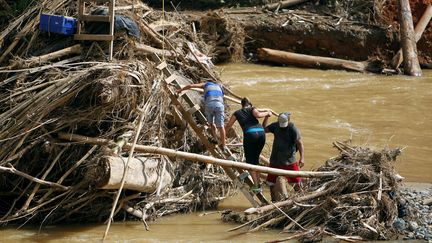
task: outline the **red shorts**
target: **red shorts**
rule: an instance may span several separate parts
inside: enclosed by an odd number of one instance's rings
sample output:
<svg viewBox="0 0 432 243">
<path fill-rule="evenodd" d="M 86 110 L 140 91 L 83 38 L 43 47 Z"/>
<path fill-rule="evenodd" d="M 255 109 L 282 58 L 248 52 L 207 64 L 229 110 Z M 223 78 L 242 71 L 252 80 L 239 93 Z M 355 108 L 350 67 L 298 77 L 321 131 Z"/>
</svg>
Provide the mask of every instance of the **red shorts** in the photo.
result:
<svg viewBox="0 0 432 243">
<path fill-rule="evenodd" d="M 279 165 L 270 165 L 270 168 L 284 169 L 285 170 L 299 171 L 298 161 L 293 163 L 288 165 L 277 166 Z M 290 183 L 297 183 L 301 182 L 301 177 L 286 177 L 287 181 Z M 267 182 L 273 183 L 277 183 L 276 182 L 277 175 L 269 174 L 267 176 Z"/>
</svg>

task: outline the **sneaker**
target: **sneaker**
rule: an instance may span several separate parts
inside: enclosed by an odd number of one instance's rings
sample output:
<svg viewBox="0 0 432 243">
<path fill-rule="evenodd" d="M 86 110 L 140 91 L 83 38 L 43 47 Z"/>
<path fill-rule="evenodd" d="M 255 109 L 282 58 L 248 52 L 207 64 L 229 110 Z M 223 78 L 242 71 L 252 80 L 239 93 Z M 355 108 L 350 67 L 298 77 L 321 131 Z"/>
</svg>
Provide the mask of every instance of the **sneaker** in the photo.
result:
<svg viewBox="0 0 432 243">
<path fill-rule="evenodd" d="M 250 187 L 250 191 L 255 194 L 261 193 L 262 192 L 262 188 L 258 185 L 254 185 Z"/>
</svg>

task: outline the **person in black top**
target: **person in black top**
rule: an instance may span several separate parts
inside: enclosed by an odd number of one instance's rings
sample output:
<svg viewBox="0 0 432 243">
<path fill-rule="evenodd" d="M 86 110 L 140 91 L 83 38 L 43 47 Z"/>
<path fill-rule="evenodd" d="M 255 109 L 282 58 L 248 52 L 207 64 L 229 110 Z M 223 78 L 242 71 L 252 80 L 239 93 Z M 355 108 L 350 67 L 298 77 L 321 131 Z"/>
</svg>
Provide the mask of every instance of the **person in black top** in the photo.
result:
<svg viewBox="0 0 432 243">
<path fill-rule="evenodd" d="M 241 101 L 242 108 L 236 111 L 231 116 L 228 122 L 225 127 L 225 131 L 228 132 L 235 122 L 238 121 L 243 131 L 244 138 L 243 139 L 243 146 L 247 164 L 258 165 L 259 161 L 259 157 L 262 150 L 265 144 L 265 134 L 264 129 L 259 122 L 257 118 L 267 117 L 271 117 L 271 111 L 267 110 L 259 110 L 252 105 L 248 98 L 244 97 Z M 254 192 L 261 192 L 261 188 L 259 184 L 259 174 L 254 171 L 250 171 L 254 184 L 254 186 L 250 188 Z"/>
<path fill-rule="evenodd" d="M 268 119 L 264 117 L 263 126 L 266 133 L 274 133 L 274 138 L 270 160 L 270 167 L 273 168 L 297 171 L 304 165 L 304 146 L 302 141 L 300 132 L 294 124 L 295 123 L 290 122 L 290 112 L 285 112 L 278 115 L 278 122 L 274 122 L 267 126 Z M 268 174 L 267 181 L 269 185 L 272 199 L 274 202 L 275 194 L 274 185 L 275 185 L 277 176 L 272 174 Z M 286 177 L 289 183 L 293 186 L 296 191 L 301 189 L 301 177 L 290 178 L 292 177 Z M 298 161 L 296 159 L 296 152 L 299 151 L 300 157 Z"/>
</svg>

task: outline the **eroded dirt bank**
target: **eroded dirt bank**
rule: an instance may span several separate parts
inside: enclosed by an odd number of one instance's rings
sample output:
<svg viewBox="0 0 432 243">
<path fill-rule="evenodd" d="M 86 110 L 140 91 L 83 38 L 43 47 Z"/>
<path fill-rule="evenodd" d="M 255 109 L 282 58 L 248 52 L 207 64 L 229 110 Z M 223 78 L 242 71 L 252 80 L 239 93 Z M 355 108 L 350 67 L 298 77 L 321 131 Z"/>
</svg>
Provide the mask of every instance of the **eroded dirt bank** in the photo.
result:
<svg viewBox="0 0 432 243">
<path fill-rule="evenodd" d="M 245 59 L 253 61 L 257 49 L 263 47 L 305 54 L 339 58 L 360 61 L 375 59 L 381 60 L 387 65 L 399 48 L 399 34 L 398 9 L 396 0 L 382 2 L 378 1 L 352 1 L 339 4 L 328 1 L 314 1 L 286 9 L 280 10 L 276 13 L 272 11 L 263 11 L 258 7 L 215 10 L 206 16 L 213 16 L 217 15 L 233 25 L 240 25 L 244 31 L 240 36 L 244 36 Z M 420 63 L 424 65 L 432 62 L 432 30 L 430 22 L 417 46 Z M 410 1 L 413 15 L 414 27 L 421 17 L 430 1 L 426 0 Z M 216 51 L 213 56 L 217 63 L 228 59 Z M 219 32 L 219 36 L 214 42 L 220 45 L 228 37 Z M 234 45 L 224 45 L 229 48 L 226 52 L 230 53 L 235 52 L 234 46 L 238 45 L 239 41 L 233 41 Z M 204 32 L 209 31 L 208 36 L 215 36 L 215 30 L 207 28 Z M 195 16 L 196 23 L 199 29 L 199 19 Z M 214 48 L 221 50 L 221 46 Z"/>
</svg>

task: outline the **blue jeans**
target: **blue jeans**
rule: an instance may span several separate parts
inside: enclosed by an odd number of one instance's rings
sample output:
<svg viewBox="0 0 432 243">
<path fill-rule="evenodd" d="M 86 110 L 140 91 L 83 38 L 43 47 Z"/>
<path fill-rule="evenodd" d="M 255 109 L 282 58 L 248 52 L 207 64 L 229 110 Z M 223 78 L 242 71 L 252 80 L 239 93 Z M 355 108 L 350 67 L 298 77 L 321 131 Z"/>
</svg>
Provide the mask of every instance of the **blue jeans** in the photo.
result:
<svg viewBox="0 0 432 243">
<path fill-rule="evenodd" d="M 209 102 L 205 104 L 205 114 L 208 122 L 211 124 L 213 123 L 219 128 L 224 126 L 224 104 L 219 102 L 220 101 L 216 101 L 212 102 Z"/>
</svg>

